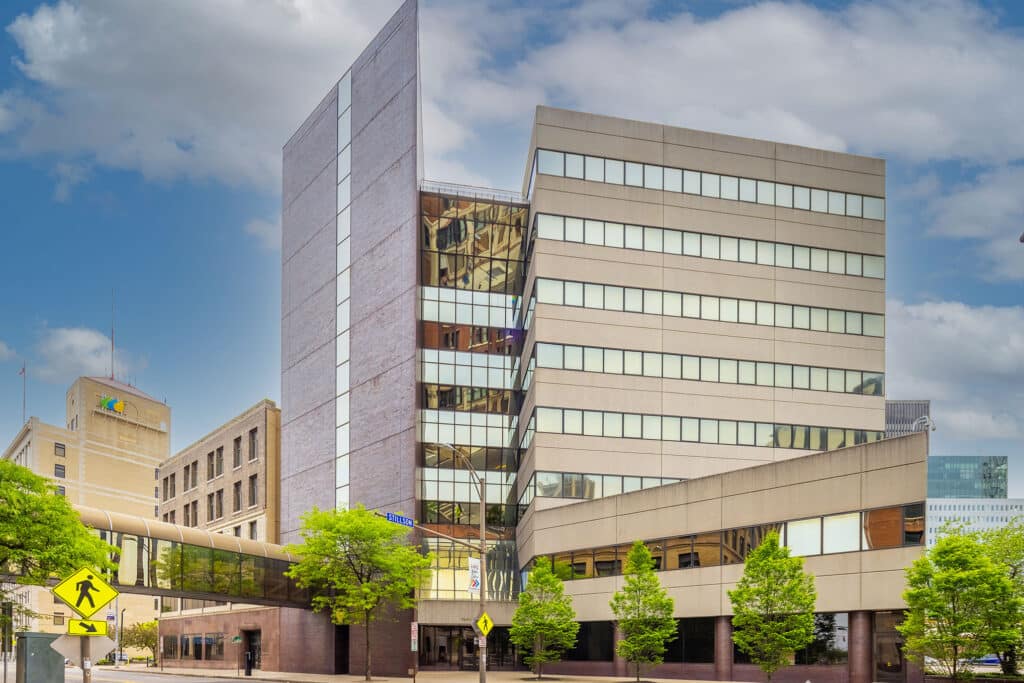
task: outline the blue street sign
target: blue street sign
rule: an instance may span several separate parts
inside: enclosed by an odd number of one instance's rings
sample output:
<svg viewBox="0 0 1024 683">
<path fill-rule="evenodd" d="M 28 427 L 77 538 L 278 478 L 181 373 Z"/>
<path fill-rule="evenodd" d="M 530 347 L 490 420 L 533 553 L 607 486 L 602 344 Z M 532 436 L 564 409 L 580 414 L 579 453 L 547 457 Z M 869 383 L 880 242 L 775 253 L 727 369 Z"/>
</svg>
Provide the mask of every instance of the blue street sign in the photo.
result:
<svg viewBox="0 0 1024 683">
<path fill-rule="evenodd" d="M 411 518 L 389 512 L 386 515 L 386 519 L 391 522 L 403 525 L 411 528 L 414 527 L 414 520 Z"/>
</svg>

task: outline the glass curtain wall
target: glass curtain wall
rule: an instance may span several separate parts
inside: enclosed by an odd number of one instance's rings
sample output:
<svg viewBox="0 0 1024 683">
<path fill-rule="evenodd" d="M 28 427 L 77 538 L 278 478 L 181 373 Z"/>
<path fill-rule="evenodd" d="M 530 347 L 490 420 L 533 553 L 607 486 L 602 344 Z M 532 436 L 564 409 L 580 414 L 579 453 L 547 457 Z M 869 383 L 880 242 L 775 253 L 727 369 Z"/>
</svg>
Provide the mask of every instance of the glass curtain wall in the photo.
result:
<svg viewBox="0 0 1024 683">
<path fill-rule="evenodd" d="M 515 483 L 518 450 L 512 445 L 520 401 L 513 377 L 515 360 L 520 355 L 522 336 L 513 321 L 525 274 L 523 235 L 528 216 L 528 206 L 470 195 L 423 192 L 421 196 L 421 282 L 419 394 L 422 424 L 418 474 L 420 523 L 441 533 L 472 542 L 478 539 L 481 514 L 487 522 L 487 594 L 491 598 L 510 600 L 518 593 L 514 530 L 516 522 Z M 422 543 L 435 557 L 430 586 L 420 596 L 427 599 L 476 599 L 469 592 L 468 558 L 476 555 L 469 548 L 426 534 Z M 467 460 L 485 482 L 483 509 Z M 441 656 L 439 641 L 430 657 L 435 663 L 454 654 L 449 646 Z"/>
<path fill-rule="evenodd" d="M 336 319 L 336 507 L 344 509 L 349 507 L 349 347 L 351 272 L 350 237 L 351 159 L 351 72 L 345 74 L 338 84 L 337 209 L 336 238 L 337 242 Z"/>
</svg>

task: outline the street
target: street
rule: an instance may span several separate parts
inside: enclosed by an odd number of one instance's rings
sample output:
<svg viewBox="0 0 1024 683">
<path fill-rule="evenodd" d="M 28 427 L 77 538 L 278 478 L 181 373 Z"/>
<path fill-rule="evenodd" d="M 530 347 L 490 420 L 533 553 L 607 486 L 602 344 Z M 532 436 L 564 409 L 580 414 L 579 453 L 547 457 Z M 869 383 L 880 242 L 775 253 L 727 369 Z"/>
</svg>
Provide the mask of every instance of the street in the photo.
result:
<svg viewBox="0 0 1024 683">
<path fill-rule="evenodd" d="M 92 683 L 181 683 L 185 680 L 189 683 L 223 683 L 224 677 L 197 677 L 191 676 L 185 677 L 172 674 L 162 674 L 157 670 L 150 672 L 142 670 L 118 670 L 99 668 L 93 670 Z M 67 683 L 80 683 L 82 679 L 82 670 L 76 667 L 70 667 L 65 670 L 65 679 Z"/>
</svg>

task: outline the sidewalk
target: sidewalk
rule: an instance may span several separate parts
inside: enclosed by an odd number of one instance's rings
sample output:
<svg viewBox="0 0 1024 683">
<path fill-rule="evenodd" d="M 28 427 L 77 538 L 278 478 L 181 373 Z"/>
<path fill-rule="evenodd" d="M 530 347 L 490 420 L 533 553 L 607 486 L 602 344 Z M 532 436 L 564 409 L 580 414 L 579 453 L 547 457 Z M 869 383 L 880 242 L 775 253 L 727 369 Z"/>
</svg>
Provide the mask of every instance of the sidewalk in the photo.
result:
<svg viewBox="0 0 1024 683">
<path fill-rule="evenodd" d="M 120 666 L 121 671 L 136 671 L 140 673 L 159 673 L 189 677 L 222 678 L 226 679 L 287 683 L 352 683 L 363 680 L 362 675 L 350 674 L 336 675 L 254 671 L 252 677 L 238 676 L 235 670 L 183 668 L 147 668 L 143 665 Z M 479 673 L 475 671 L 419 671 L 416 677 L 416 681 L 466 683 L 473 683 L 479 680 Z M 629 683 L 635 679 L 631 677 L 576 676 L 557 674 L 545 674 L 543 681 L 552 681 L 558 683 Z M 527 671 L 487 671 L 488 683 L 524 683 L 535 680 L 534 674 Z M 652 683 L 688 683 L 681 679 L 666 679 L 643 677 L 644 681 Z M 374 676 L 373 681 L 397 681 L 412 682 L 410 677 L 382 677 Z M 100 667 L 101 670 L 114 667 Z"/>
</svg>

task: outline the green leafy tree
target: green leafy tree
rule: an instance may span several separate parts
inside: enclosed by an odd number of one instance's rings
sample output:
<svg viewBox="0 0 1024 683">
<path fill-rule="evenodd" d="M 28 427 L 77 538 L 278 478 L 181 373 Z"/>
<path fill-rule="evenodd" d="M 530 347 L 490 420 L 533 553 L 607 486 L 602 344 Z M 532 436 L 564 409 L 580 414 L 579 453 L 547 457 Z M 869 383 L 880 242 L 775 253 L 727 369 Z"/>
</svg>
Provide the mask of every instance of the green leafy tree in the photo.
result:
<svg viewBox="0 0 1024 683">
<path fill-rule="evenodd" d="M 952 534 L 943 537 L 923 556 L 906 570 L 908 588 L 903 596 L 908 606 L 905 621 L 896 627 L 905 639 L 904 651 L 910 660 L 922 666 L 926 657 L 934 660 L 941 671 L 954 681 L 967 679 L 973 676 L 968 661 L 994 651 L 1003 651 L 1020 641 L 1019 619 L 1021 611 L 1021 600 L 1015 593 L 1013 584 L 1004 568 L 992 562 L 979 540 L 967 534 Z"/>
<path fill-rule="evenodd" d="M 415 591 L 428 578 L 431 558 L 420 554 L 408 541 L 408 532 L 405 527 L 390 522 L 361 506 L 348 510 L 320 510 L 315 508 L 303 516 L 302 543 L 288 546 L 288 551 L 300 555 L 302 559 L 288 570 L 287 575 L 295 580 L 299 586 L 311 590 L 314 611 L 328 611 L 334 624 L 356 624 L 365 627 L 365 680 L 371 680 L 371 622 L 390 617 L 392 609 L 408 609 L 415 605 Z"/>
<path fill-rule="evenodd" d="M 778 532 L 772 531 L 746 558 L 743 575 L 734 590 L 728 591 L 733 609 L 733 640 L 766 674 L 769 681 L 777 670 L 790 663 L 795 652 L 813 642 L 815 623 L 814 610 L 816 595 L 813 576 L 806 574 L 803 569 L 803 558 L 790 556 L 788 548 L 780 546 Z"/>
<path fill-rule="evenodd" d="M 1002 566 L 1013 583 L 1016 596 L 1024 600 L 1024 519 L 1015 516 L 1007 525 L 979 532 L 977 536 L 987 556 L 996 564 Z M 1018 675 L 1018 654 L 1022 644 L 1020 640 L 1004 650 L 997 650 L 1002 671 L 1005 675 Z M 1024 615 L 1022 615 L 1018 622 L 1024 622 Z"/>
<path fill-rule="evenodd" d="M 564 584 L 552 571 L 550 562 L 536 562 L 529 575 L 526 586 L 519 595 L 519 604 L 513 616 L 510 637 L 513 643 L 529 652 L 524 658 L 525 663 L 534 668 L 538 681 L 542 676 L 543 663 L 560 659 L 562 652 L 575 646 L 579 626 L 572 605 L 571 597 L 564 595 Z"/>
<path fill-rule="evenodd" d="M 625 581 L 622 589 L 614 594 L 610 604 L 623 636 L 617 647 L 618 654 L 624 659 L 635 664 L 636 681 L 640 680 L 642 664 L 658 664 L 663 661 L 667 643 L 677 637 L 677 624 L 672 616 L 674 603 L 662 586 L 654 570 L 654 561 L 648 548 L 641 541 L 636 541 L 630 550 L 626 560 L 624 571 Z"/>
<path fill-rule="evenodd" d="M 125 627 L 121 635 L 120 643 L 122 648 L 126 647 L 147 650 L 151 651 L 154 661 L 157 661 L 158 635 L 158 623 L 155 619 L 151 621 L 138 623 Z"/>
<path fill-rule="evenodd" d="M 8 460 L 0 460 L 0 574 L 14 575 L 17 585 L 45 585 L 49 579 L 64 576 L 83 566 L 104 570 L 114 569 L 108 555 L 115 550 L 83 525 L 78 514 L 48 480 Z M 11 602 L 10 583 L 0 583 L 0 603 Z M 32 613 L 14 601 L 14 609 L 23 614 Z"/>
</svg>

